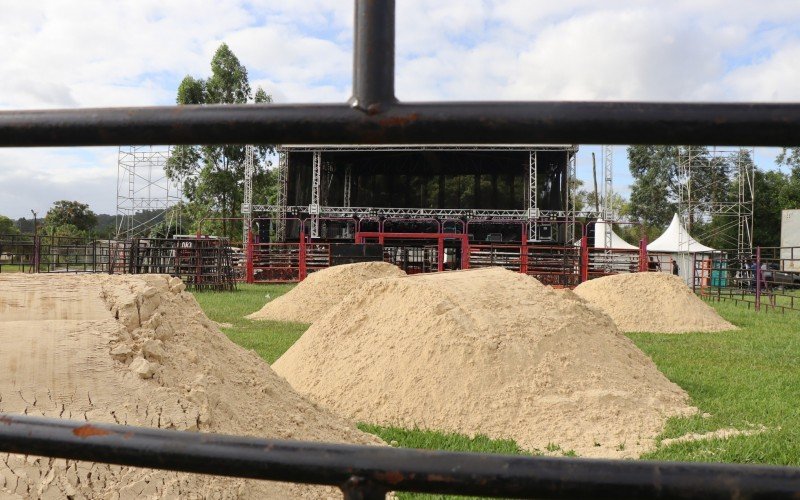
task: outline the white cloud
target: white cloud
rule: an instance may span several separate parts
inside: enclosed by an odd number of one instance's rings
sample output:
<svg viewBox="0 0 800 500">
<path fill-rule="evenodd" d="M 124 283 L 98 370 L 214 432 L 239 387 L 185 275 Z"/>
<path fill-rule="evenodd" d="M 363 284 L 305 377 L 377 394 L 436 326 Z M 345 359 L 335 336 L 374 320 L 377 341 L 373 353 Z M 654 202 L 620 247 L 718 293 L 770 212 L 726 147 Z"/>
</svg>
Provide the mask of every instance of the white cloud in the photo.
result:
<svg viewBox="0 0 800 500">
<path fill-rule="evenodd" d="M 799 99 L 800 11 L 794 1 L 675 0 L 538 1 L 528 0 L 398 0 L 397 5 L 397 94 L 403 100 L 574 99 L 732 100 L 775 101 Z M 261 84 L 279 102 L 345 101 L 350 92 L 353 9 L 351 1 L 333 0 L 280 1 L 276 0 L 92 0 L 23 2 L 0 0 L 0 109 L 172 104 L 177 86 L 184 75 L 208 76 L 210 58 L 221 42 L 227 42 L 249 69 L 253 88 Z M 66 196 L 91 202 L 95 211 L 112 211 L 116 155 L 87 150 L 0 150 L 0 214 L 25 215 L 29 205 L 46 205 Z M 626 170 L 624 154 L 616 155 L 618 170 Z M 585 177 L 589 164 L 581 164 L 578 169 Z"/>
<path fill-rule="evenodd" d="M 42 217 L 54 201 L 63 199 L 78 200 L 89 204 L 93 211 L 100 213 L 114 213 L 116 209 L 116 170 L 117 148 L 84 148 L 14 149 L 0 149 L 0 214 L 14 218 L 30 216 L 30 209 L 36 210 Z"/>
<path fill-rule="evenodd" d="M 782 47 L 765 59 L 746 66 L 735 69 L 725 76 L 722 83 L 728 94 L 736 100 L 773 101 L 800 101 L 800 55 L 800 38 Z"/>
</svg>

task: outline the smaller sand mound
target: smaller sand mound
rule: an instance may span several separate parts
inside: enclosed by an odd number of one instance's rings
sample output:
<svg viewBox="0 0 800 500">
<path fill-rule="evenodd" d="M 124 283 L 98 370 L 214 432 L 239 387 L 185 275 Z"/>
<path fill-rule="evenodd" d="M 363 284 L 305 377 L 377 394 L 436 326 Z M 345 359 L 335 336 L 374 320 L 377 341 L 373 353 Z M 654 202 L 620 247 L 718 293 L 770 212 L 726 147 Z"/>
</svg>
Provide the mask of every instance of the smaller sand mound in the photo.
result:
<svg viewBox="0 0 800 500">
<path fill-rule="evenodd" d="M 612 317 L 620 330 L 626 332 L 684 333 L 691 332 L 713 332 L 737 329 L 736 327 L 719 316 L 715 310 L 706 304 L 693 293 L 679 277 L 663 273 L 633 273 L 609 276 L 591 280 L 580 285 L 575 290 L 576 294 Z"/>
<path fill-rule="evenodd" d="M 394 265 L 384 262 L 366 262 L 334 266 L 311 274 L 288 293 L 269 302 L 260 310 L 247 316 L 248 319 L 312 323 L 366 281 L 379 278 L 405 276 L 404 272 Z"/>
</svg>

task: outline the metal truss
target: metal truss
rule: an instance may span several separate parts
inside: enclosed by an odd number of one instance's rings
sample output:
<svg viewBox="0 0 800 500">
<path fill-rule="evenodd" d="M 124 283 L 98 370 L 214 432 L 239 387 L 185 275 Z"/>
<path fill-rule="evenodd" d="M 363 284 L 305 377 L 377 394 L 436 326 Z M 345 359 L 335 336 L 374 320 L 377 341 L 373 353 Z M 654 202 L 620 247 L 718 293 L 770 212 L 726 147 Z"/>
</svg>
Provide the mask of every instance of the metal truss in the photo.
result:
<svg viewBox="0 0 800 500">
<path fill-rule="evenodd" d="M 277 206 L 279 207 L 277 214 L 276 226 L 276 241 L 280 242 L 285 241 L 286 229 L 286 206 L 288 194 L 288 159 L 285 151 L 279 151 L 278 178 Z"/>
<path fill-rule="evenodd" d="M 171 153 L 171 148 L 158 148 L 151 146 L 120 146 L 118 152 L 117 199 L 117 238 L 126 238 L 149 236 L 150 228 L 164 220 L 167 230 L 180 227 L 180 210 L 169 211 L 171 207 L 180 205 L 182 198 L 180 182 L 173 182 L 166 176 L 165 169 Z"/>
<path fill-rule="evenodd" d="M 571 203 L 574 203 L 576 199 L 576 184 L 575 180 L 577 179 L 577 155 L 567 153 L 568 159 L 568 183 L 566 208 L 568 208 L 570 214 L 567 218 L 569 219 L 567 238 L 570 243 L 576 240 L 575 228 L 576 229 L 575 212 L 572 208 Z"/>
<path fill-rule="evenodd" d="M 538 228 L 536 222 L 539 216 L 538 205 L 538 180 L 537 157 L 536 151 L 529 151 L 528 180 L 528 188 L 527 192 L 528 196 L 527 204 L 529 224 L 528 225 L 528 241 L 538 241 Z"/>
<path fill-rule="evenodd" d="M 679 171 L 678 193 L 679 197 L 679 217 L 687 235 L 683 231 L 679 232 L 679 244 L 681 248 L 688 243 L 689 235 L 692 231 L 692 222 L 696 217 L 707 221 L 717 217 L 719 224 L 715 231 L 721 234 L 734 227 L 736 228 L 736 242 L 738 254 L 751 255 L 753 246 L 754 200 L 755 194 L 754 177 L 753 148 L 722 149 L 715 147 L 708 148 L 708 160 L 700 161 L 695 153 L 695 147 L 683 146 L 680 150 L 678 165 Z M 694 177 L 706 175 L 719 165 L 718 159 L 727 158 L 735 161 L 733 179 L 738 188 L 736 200 L 714 200 L 699 202 L 693 197 L 692 182 Z"/>
<path fill-rule="evenodd" d="M 316 150 L 313 154 L 312 173 L 312 182 L 311 203 L 307 209 L 310 215 L 310 234 L 311 238 L 319 238 L 319 232 L 320 197 L 321 184 L 322 166 L 321 152 Z"/>
<path fill-rule="evenodd" d="M 613 204 L 613 197 L 614 193 L 613 186 L 613 148 L 609 145 L 604 145 L 602 149 L 603 156 L 604 178 L 602 200 L 603 198 L 603 219 L 608 222 L 604 226 L 604 247 L 608 254 L 613 246 L 613 228 L 611 222 L 616 219 Z"/>
<path fill-rule="evenodd" d="M 548 151 L 560 151 L 564 150 L 575 153 L 578 149 L 578 145 L 536 144 L 433 144 L 410 144 L 398 145 L 384 144 L 373 145 L 355 144 L 337 145 L 333 144 L 305 145 L 284 144 L 278 150 L 289 152 L 312 152 L 321 151 L 325 152 L 374 151 L 413 151 L 417 150 L 426 151 L 529 151 L 533 150 Z"/>
<path fill-rule="evenodd" d="M 253 177 L 255 169 L 254 154 L 254 146 L 248 144 L 245 148 L 245 162 L 244 167 L 245 171 L 244 188 L 244 202 L 241 210 L 243 217 L 243 235 L 242 244 L 246 245 L 249 240 L 249 236 L 251 228 L 253 189 Z"/>
<path fill-rule="evenodd" d="M 348 165 L 345 169 L 344 174 L 343 201 L 343 205 L 348 208 L 351 204 L 352 177 L 352 167 Z"/>
<path fill-rule="evenodd" d="M 464 218 L 527 221 L 531 219 L 528 210 L 459 209 L 394 208 L 386 207 L 339 207 L 319 206 L 316 221 L 321 217 L 350 218 L 381 217 L 422 218 L 455 219 Z M 282 213 L 289 214 L 308 214 L 313 222 L 314 218 L 310 206 L 253 205 L 253 213 L 270 214 L 277 216 Z M 534 220 L 553 219 L 565 220 L 580 217 L 595 218 L 598 214 L 594 211 L 572 211 L 538 210 L 538 215 Z"/>
</svg>

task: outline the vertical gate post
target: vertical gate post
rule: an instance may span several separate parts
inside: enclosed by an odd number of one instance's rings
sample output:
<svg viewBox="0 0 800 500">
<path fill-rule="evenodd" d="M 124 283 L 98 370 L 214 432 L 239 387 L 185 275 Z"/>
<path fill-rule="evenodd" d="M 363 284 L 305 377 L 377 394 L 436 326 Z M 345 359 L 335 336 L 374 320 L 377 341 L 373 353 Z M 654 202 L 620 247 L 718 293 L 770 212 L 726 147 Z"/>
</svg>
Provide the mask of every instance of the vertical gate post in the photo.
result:
<svg viewBox="0 0 800 500">
<path fill-rule="evenodd" d="M 305 279 L 307 271 L 306 266 L 306 236 L 304 231 L 301 231 L 299 242 L 299 281 L 303 281 Z"/>
<path fill-rule="evenodd" d="M 588 237 L 589 236 L 584 235 L 581 239 L 580 252 L 580 282 L 582 283 L 588 281 L 589 267 Z"/>
<path fill-rule="evenodd" d="M 520 273 L 527 274 L 528 270 L 528 231 L 524 222 L 522 225 L 522 230 L 520 252 Z"/>
<path fill-rule="evenodd" d="M 756 248 L 756 259 L 754 276 L 756 281 L 755 294 L 755 310 L 758 311 L 760 310 L 761 289 L 762 278 L 761 263 L 761 250 L 760 246 Z"/>
<path fill-rule="evenodd" d="M 640 240 L 639 247 L 639 272 L 648 272 L 648 265 L 647 238 L 645 237 Z"/>
<path fill-rule="evenodd" d="M 33 273 L 39 273 L 40 258 L 41 246 L 40 242 L 41 236 L 39 235 L 34 235 L 33 262 Z"/>
<path fill-rule="evenodd" d="M 250 284 L 254 283 L 254 249 L 253 234 L 251 229 L 248 229 L 248 236 L 246 244 L 246 251 L 245 255 L 246 259 L 246 283 Z"/>
<path fill-rule="evenodd" d="M 440 231 L 437 240 L 437 272 L 444 272 L 444 234 Z"/>
<path fill-rule="evenodd" d="M 470 268 L 470 251 L 469 238 L 468 234 L 462 234 L 461 241 L 462 241 L 461 248 L 461 268 L 466 270 Z"/>
</svg>

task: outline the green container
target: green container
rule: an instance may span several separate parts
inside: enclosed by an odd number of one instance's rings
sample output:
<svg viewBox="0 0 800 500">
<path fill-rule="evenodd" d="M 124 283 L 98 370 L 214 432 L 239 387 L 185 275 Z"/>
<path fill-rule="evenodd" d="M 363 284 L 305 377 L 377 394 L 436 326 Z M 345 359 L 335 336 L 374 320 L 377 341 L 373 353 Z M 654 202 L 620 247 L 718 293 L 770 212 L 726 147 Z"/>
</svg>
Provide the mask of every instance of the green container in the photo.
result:
<svg viewBox="0 0 800 500">
<path fill-rule="evenodd" d="M 721 260 L 718 260 L 713 262 L 711 274 L 711 286 L 721 288 L 727 287 L 728 277 L 728 273 L 725 264 L 725 262 Z"/>
</svg>

